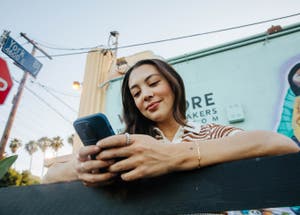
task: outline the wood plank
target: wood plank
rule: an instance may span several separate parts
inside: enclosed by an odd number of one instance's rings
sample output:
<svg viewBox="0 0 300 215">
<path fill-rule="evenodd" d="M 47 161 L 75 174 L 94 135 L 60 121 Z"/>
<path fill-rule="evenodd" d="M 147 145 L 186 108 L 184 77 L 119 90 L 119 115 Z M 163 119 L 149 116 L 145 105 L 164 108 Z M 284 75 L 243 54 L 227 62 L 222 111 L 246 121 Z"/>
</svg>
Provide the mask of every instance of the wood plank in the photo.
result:
<svg viewBox="0 0 300 215">
<path fill-rule="evenodd" d="M 46 215 L 55 214 L 59 215 L 74 214 L 183 214 L 202 212 L 215 212 L 222 211 L 300 205 L 300 153 L 287 155 L 244 160 L 221 164 L 193 171 L 176 173 L 161 177 L 129 183 L 120 183 L 113 186 L 102 188 L 89 188 L 84 186 L 78 181 L 74 182 L 22 187 L 0 188 L 0 214 L 41 214 Z"/>
</svg>

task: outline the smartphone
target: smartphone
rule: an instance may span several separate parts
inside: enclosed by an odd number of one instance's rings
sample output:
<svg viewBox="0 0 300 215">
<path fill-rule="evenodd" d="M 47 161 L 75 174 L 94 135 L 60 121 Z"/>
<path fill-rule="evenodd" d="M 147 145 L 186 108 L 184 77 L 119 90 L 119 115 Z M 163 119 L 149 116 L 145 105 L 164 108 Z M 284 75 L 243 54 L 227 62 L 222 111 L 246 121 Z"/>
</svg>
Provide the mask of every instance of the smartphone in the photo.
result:
<svg viewBox="0 0 300 215">
<path fill-rule="evenodd" d="M 73 125 L 75 129 L 81 140 L 85 146 L 90 145 L 94 145 L 100 140 L 107 137 L 111 136 L 115 134 L 106 116 L 102 113 L 96 113 L 98 114 L 89 115 L 78 119 L 74 121 Z M 95 156 L 92 156 L 92 159 L 95 159 Z"/>
</svg>

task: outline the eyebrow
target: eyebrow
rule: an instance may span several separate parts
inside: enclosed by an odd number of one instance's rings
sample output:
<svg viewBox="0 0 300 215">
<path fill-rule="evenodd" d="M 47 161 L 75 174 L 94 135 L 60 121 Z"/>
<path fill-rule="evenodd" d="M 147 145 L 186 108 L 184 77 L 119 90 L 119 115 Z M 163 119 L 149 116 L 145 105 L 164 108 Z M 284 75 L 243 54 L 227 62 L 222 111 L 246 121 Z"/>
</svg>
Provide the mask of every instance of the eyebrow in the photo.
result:
<svg viewBox="0 0 300 215">
<path fill-rule="evenodd" d="M 144 81 L 145 82 L 147 82 L 151 77 L 156 76 L 162 76 L 159 74 L 151 74 L 145 78 Z M 130 91 L 131 90 L 136 87 L 138 87 L 137 83 L 136 85 L 135 83 L 134 85 L 130 87 Z"/>
</svg>

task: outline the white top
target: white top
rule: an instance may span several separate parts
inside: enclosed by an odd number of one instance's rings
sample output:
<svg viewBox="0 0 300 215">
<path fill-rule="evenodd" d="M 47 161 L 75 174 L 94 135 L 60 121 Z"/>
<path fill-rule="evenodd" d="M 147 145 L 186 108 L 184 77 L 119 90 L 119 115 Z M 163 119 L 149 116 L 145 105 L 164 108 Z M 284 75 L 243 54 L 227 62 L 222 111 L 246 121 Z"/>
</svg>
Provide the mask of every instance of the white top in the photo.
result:
<svg viewBox="0 0 300 215">
<path fill-rule="evenodd" d="M 205 140 L 221 138 L 225 136 L 230 136 L 238 132 L 242 131 L 241 129 L 230 126 L 226 126 L 215 124 L 211 124 L 201 125 L 198 123 L 193 122 L 189 122 L 188 121 L 187 126 L 180 126 L 174 136 L 172 141 L 169 140 L 159 128 L 155 127 L 155 131 L 156 130 L 158 134 L 157 139 L 163 139 L 164 142 L 169 143 L 175 144 L 180 143 L 184 141 L 189 142 L 197 140 Z"/>
</svg>

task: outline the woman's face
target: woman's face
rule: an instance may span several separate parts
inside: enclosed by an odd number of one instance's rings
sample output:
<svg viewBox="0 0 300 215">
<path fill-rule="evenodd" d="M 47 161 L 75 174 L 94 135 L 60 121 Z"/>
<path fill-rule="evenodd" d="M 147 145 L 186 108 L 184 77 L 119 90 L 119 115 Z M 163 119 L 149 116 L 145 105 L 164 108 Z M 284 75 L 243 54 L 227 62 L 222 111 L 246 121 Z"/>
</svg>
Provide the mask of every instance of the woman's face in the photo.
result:
<svg viewBox="0 0 300 215">
<path fill-rule="evenodd" d="M 155 66 L 147 64 L 145 64 L 136 68 L 131 72 L 128 83 L 131 94 L 139 111 L 147 118 L 155 122 L 165 122 L 173 118 L 173 114 L 174 94 L 168 82 L 164 76 L 157 70 Z"/>
</svg>

